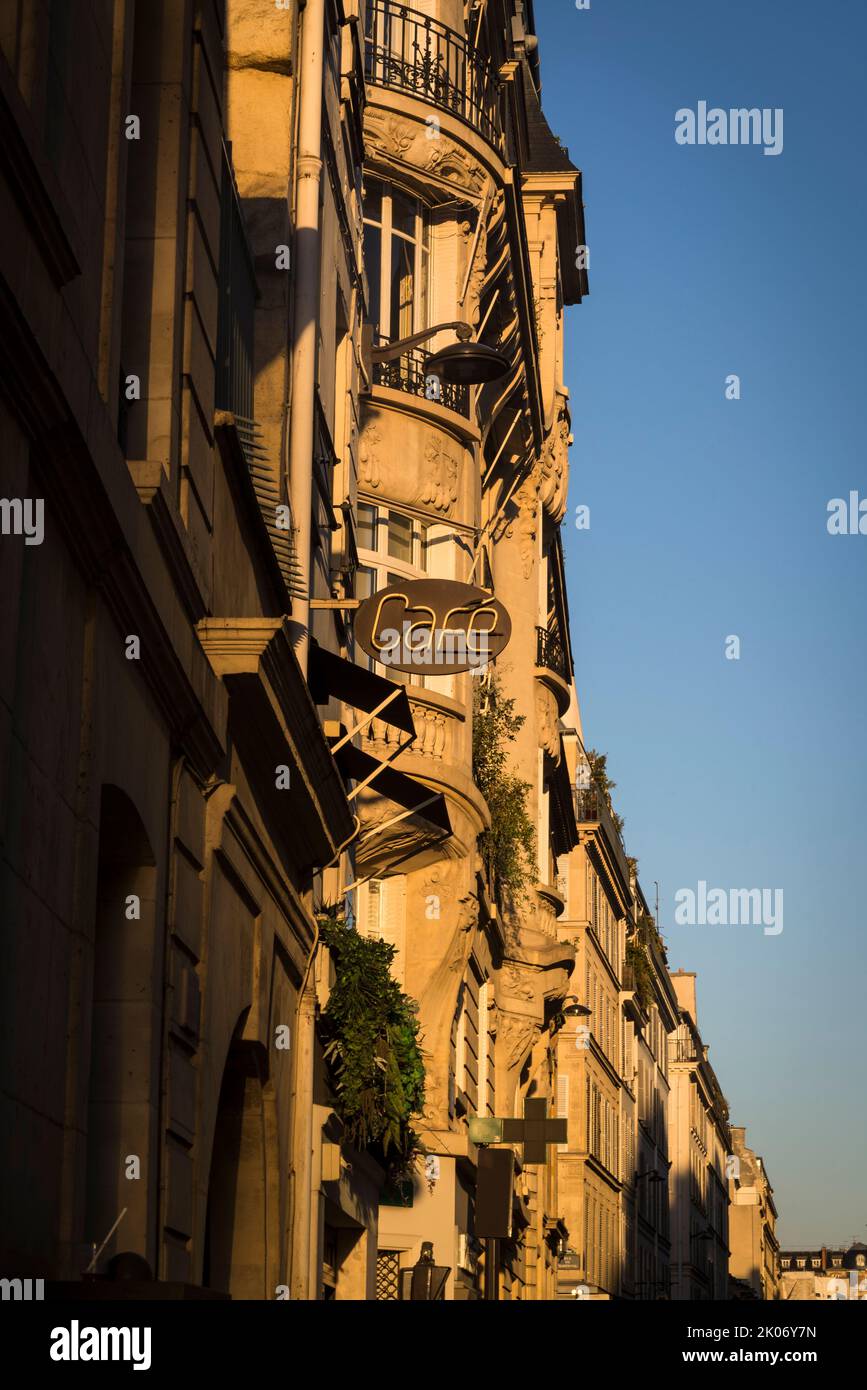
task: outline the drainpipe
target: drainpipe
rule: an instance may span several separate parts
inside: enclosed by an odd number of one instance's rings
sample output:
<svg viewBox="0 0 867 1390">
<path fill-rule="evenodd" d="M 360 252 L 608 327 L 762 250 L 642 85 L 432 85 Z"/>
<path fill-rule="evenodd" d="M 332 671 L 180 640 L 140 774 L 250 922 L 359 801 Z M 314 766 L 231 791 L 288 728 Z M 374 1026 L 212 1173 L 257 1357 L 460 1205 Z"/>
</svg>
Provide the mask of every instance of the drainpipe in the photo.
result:
<svg viewBox="0 0 867 1390">
<path fill-rule="evenodd" d="M 303 13 L 299 62 L 300 104 L 298 140 L 294 277 L 295 293 L 292 351 L 292 403 L 289 445 L 289 485 L 298 560 L 306 591 L 303 597 L 292 601 L 292 621 L 296 634 L 295 653 L 306 676 L 309 644 L 309 591 L 311 576 L 311 529 L 317 329 L 319 311 L 321 234 L 320 223 L 321 151 L 325 31 L 325 0 L 307 0 Z"/>
</svg>

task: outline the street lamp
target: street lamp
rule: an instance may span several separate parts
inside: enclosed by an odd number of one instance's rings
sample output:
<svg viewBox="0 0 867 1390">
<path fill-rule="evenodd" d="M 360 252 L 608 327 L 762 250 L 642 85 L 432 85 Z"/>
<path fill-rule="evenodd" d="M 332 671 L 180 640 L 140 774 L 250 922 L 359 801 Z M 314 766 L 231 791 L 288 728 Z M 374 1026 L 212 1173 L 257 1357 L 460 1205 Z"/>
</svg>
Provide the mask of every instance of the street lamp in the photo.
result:
<svg viewBox="0 0 867 1390">
<path fill-rule="evenodd" d="M 509 371 L 510 363 L 506 357 L 488 345 L 472 341 L 472 326 L 463 321 L 450 321 L 433 326 L 388 344 L 371 348 L 372 363 L 384 363 L 394 360 L 443 331 L 453 329 L 459 341 L 426 358 L 424 365 L 425 376 L 434 376 L 442 382 L 465 385 L 479 385 L 499 379 Z"/>
<path fill-rule="evenodd" d="M 434 1261 L 432 1242 L 422 1242 L 420 1255 L 411 1272 L 409 1296 L 410 1301 L 422 1301 L 443 1300 L 445 1295 L 445 1286 L 450 1273 L 450 1268 L 446 1266 L 437 1266 Z"/>
</svg>

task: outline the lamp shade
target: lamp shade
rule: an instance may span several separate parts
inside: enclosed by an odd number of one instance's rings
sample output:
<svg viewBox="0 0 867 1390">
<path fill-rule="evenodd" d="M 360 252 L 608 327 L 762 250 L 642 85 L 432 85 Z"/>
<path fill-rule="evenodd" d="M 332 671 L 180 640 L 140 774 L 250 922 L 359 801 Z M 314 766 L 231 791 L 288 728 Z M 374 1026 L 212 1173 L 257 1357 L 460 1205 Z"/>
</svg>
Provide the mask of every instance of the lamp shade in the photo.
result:
<svg viewBox="0 0 867 1390">
<path fill-rule="evenodd" d="M 505 356 L 487 345 L 474 342 L 458 342 L 439 351 L 426 359 L 424 367 L 425 375 L 435 375 L 442 381 L 454 384 L 470 385 L 481 384 L 499 379 L 509 371 L 510 363 Z"/>
</svg>

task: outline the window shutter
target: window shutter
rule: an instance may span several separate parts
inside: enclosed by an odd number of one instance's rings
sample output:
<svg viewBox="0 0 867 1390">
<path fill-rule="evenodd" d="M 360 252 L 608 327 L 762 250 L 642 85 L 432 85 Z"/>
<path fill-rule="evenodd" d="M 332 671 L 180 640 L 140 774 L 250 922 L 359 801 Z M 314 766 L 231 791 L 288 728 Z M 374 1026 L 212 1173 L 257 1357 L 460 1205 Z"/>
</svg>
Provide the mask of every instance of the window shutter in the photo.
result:
<svg viewBox="0 0 867 1390">
<path fill-rule="evenodd" d="M 558 1118 L 569 1119 L 569 1073 L 559 1072 L 557 1080 L 557 1110 Z M 557 1152 L 566 1152 L 569 1146 L 568 1141 L 557 1145 Z"/>
</svg>

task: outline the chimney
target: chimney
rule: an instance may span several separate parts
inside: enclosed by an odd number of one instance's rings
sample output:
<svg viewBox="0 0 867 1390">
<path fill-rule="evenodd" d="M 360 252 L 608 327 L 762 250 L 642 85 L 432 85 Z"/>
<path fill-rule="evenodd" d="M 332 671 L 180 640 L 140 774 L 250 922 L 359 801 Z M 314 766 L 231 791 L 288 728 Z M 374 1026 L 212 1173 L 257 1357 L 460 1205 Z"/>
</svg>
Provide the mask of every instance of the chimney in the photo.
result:
<svg viewBox="0 0 867 1390">
<path fill-rule="evenodd" d="M 693 1021 L 697 1027 L 695 972 L 686 972 L 681 969 L 676 972 L 670 972 L 670 978 L 675 991 L 679 1007 L 690 1014 Z"/>
</svg>

